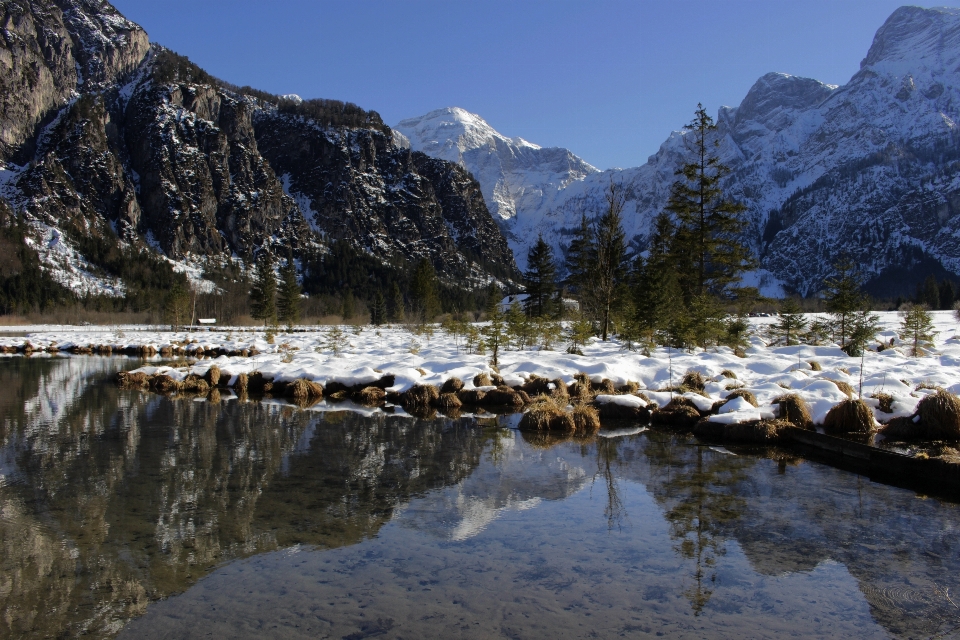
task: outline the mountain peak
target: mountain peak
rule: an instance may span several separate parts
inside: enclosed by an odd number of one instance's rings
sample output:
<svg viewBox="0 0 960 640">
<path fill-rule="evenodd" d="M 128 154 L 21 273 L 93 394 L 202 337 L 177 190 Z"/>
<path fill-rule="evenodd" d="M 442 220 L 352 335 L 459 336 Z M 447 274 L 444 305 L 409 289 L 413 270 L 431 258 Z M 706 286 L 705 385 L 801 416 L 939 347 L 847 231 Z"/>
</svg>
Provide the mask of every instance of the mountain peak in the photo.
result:
<svg viewBox="0 0 960 640">
<path fill-rule="evenodd" d="M 908 61 L 915 65 L 919 60 L 934 68 L 944 66 L 946 61 L 941 59 L 944 54 L 950 53 L 952 59 L 960 49 L 960 8 L 941 7 L 928 9 L 915 6 L 903 6 L 894 11 L 877 32 L 867 55 L 861 63 L 861 68 L 882 66 L 886 64 Z"/>
</svg>

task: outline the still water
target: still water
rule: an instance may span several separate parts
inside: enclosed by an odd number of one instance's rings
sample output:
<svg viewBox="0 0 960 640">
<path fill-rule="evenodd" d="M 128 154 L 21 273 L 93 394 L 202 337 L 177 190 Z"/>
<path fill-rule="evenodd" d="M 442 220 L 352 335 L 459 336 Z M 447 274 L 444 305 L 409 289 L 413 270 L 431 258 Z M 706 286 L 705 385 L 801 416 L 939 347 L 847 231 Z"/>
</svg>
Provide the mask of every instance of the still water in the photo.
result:
<svg viewBox="0 0 960 640">
<path fill-rule="evenodd" d="M 170 638 L 193 637 L 389 638 L 766 637 L 960 637 L 960 553 L 957 548 L 959 505 L 889 486 L 775 450 L 710 448 L 688 437 L 649 431 L 621 438 L 551 442 L 531 440 L 493 420 L 426 420 L 231 400 L 214 403 L 117 390 L 109 381 L 118 369 L 136 367 L 136 361 L 118 358 L 12 358 L 0 359 L 0 637 L 71 637 Z"/>
</svg>

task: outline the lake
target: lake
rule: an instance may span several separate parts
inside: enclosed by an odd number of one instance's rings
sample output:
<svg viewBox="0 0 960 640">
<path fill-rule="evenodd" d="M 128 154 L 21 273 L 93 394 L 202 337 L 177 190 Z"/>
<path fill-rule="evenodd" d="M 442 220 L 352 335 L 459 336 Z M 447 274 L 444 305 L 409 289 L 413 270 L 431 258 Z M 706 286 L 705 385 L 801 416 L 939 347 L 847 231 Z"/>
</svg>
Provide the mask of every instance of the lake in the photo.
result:
<svg viewBox="0 0 960 640">
<path fill-rule="evenodd" d="M 692 437 L 650 430 L 626 437 L 561 440 L 534 438 L 510 428 L 510 417 L 423 420 L 378 412 L 366 415 L 323 404 L 304 410 L 281 402 L 201 401 L 117 389 L 111 382 L 116 371 L 140 365 L 135 359 L 96 357 L 0 358 L 0 563 L 0 637 L 189 638 L 193 637 L 386 638 L 457 637 L 560 638 L 599 637 L 960 637 L 960 510 L 954 502 L 883 484 L 775 449 L 704 446 Z"/>
</svg>

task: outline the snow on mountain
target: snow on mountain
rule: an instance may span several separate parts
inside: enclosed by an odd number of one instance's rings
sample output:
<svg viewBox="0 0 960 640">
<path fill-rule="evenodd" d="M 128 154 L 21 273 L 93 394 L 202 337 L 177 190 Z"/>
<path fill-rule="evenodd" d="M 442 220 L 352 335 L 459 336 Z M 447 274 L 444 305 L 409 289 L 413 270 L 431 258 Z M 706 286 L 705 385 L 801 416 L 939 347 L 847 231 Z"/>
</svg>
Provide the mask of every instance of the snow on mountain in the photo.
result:
<svg viewBox="0 0 960 640">
<path fill-rule="evenodd" d="M 782 73 L 770 73 L 758 79 L 738 107 L 720 107 L 717 117 L 720 156 L 733 170 L 725 185 L 729 194 L 748 205 L 749 230 L 745 238 L 760 258 L 762 267 L 750 280 L 774 294 L 780 284 L 806 295 L 816 292 L 838 258 L 846 254 L 862 266 L 875 292 L 892 296 L 908 290 L 928 272 L 960 274 L 960 139 L 955 124 L 960 118 L 960 9 L 903 7 L 895 11 L 877 33 L 859 71 L 843 87 Z M 584 211 L 592 218 L 604 209 L 603 193 L 613 181 L 626 189 L 625 231 L 638 251 L 644 247 L 652 218 L 665 207 L 676 169 L 690 156 L 690 137 L 676 130 L 643 166 L 598 172 L 565 149 L 544 150 L 518 138 L 504 138 L 477 116 L 458 109 L 444 109 L 398 124 L 415 149 L 462 164 L 478 178 L 489 207 L 498 214 L 520 267 L 525 268 L 526 253 L 540 232 L 559 252 Z"/>
<path fill-rule="evenodd" d="M 530 223 L 537 224 L 542 216 L 540 212 L 547 211 L 557 205 L 559 195 L 569 186 L 599 171 L 568 150 L 561 148 L 544 148 L 518 137 L 512 138 L 501 135 L 480 117 L 460 108 L 453 107 L 434 111 L 420 117 L 404 120 L 393 128 L 408 139 L 410 148 L 434 157 L 460 164 L 469 170 L 480 183 L 483 196 L 492 215 L 501 225 L 519 264 L 525 264 L 526 252 L 521 250 L 529 244 L 523 234 Z"/>
</svg>

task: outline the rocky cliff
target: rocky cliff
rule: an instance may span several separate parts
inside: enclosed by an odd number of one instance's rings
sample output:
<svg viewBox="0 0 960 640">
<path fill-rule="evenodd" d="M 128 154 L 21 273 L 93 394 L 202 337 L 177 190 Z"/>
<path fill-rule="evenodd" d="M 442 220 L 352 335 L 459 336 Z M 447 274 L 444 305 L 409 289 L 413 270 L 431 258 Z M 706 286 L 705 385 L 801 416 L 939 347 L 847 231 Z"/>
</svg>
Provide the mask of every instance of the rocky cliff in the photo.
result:
<svg viewBox="0 0 960 640">
<path fill-rule="evenodd" d="M 127 285 L 117 256 L 156 251 L 173 262 L 200 262 L 209 257 L 250 260 L 264 248 L 283 255 L 323 252 L 331 239 L 346 242 L 386 263 L 397 265 L 427 257 L 445 282 L 471 286 L 484 285 L 490 278 L 511 279 L 518 277 L 510 250 L 485 205 L 475 181 L 462 168 L 413 153 L 373 113 L 336 101 L 300 101 L 223 83 L 171 51 L 148 43 L 147 34 L 105 2 L 94 0 L 3 0 L 0 5 L 4 28 L 0 52 L 0 162 L 0 195 L 30 228 L 27 242 L 36 247 L 44 265 L 61 283 L 81 293 L 123 294 Z"/>
<path fill-rule="evenodd" d="M 805 295 L 816 293 L 838 257 L 848 255 L 863 267 L 873 293 L 892 296 L 908 291 L 928 273 L 960 275 L 960 180 L 956 178 L 960 149 L 956 126 L 960 115 L 960 9 L 901 7 L 881 26 L 858 72 L 842 87 L 777 72 L 760 77 L 737 108 L 722 107 L 717 114 L 719 154 L 733 170 L 725 186 L 730 194 L 748 206 L 749 228 L 746 238 L 763 266 L 751 279 L 775 294 L 783 286 Z M 541 232 L 559 251 L 584 210 L 591 214 L 602 210 L 604 189 L 612 182 L 623 184 L 626 194 L 626 230 L 637 250 L 643 250 L 653 217 L 664 208 L 676 170 L 689 156 L 685 132 L 675 131 L 643 165 L 631 169 L 596 172 L 557 171 L 555 159 L 540 158 L 532 165 L 518 166 L 515 160 L 525 147 L 495 132 L 470 136 L 488 126 L 479 117 L 456 109 L 446 109 L 402 122 L 397 127 L 423 152 L 461 163 L 479 179 L 489 207 L 500 212 L 503 225 L 521 268 L 530 245 Z M 536 191 L 538 197 L 516 200 L 516 211 L 506 215 L 498 199 L 504 184 L 514 193 Z M 554 180 L 542 180 L 538 172 L 560 176 Z"/>
</svg>

